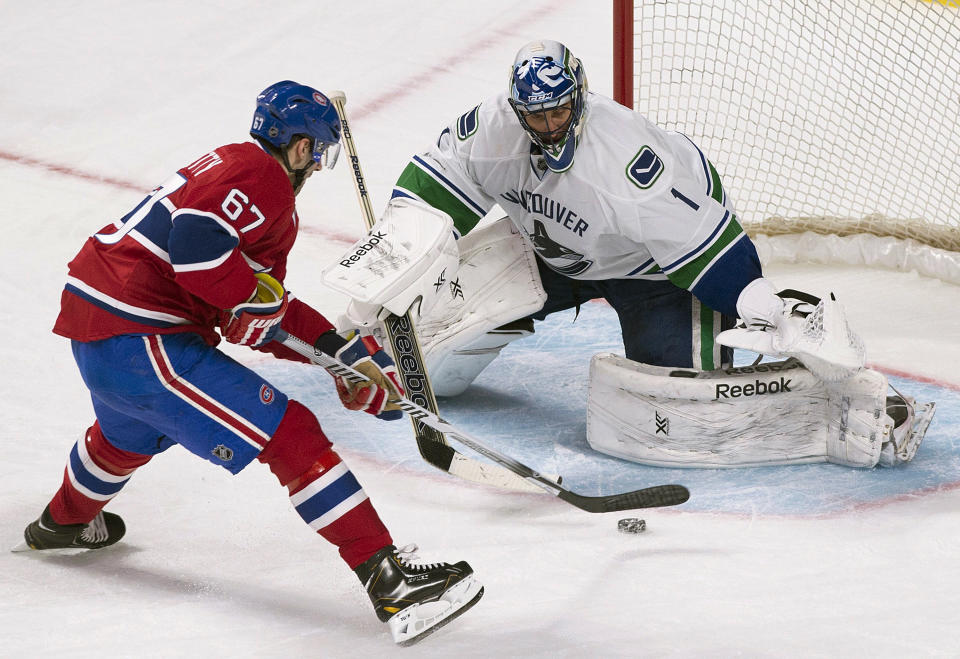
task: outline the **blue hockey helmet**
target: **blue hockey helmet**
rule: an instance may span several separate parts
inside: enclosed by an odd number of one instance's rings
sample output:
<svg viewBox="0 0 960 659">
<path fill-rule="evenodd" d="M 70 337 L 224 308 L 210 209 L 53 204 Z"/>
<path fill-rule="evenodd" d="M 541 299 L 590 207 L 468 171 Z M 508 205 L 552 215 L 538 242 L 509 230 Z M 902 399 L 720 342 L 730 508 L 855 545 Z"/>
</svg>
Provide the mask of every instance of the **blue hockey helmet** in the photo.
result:
<svg viewBox="0 0 960 659">
<path fill-rule="evenodd" d="M 583 124 L 587 83 L 582 64 L 564 45 L 556 41 L 538 40 L 526 44 L 518 51 L 511 69 L 509 96 L 508 101 L 531 140 L 541 149 L 547 166 L 554 172 L 563 172 L 572 167 L 575 147 Z M 561 125 L 554 127 L 555 117 L 563 108 L 569 108 L 569 116 Z"/>
<path fill-rule="evenodd" d="M 289 80 L 272 84 L 258 95 L 250 135 L 283 151 L 295 136 L 306 136 L 314 140 L 313 161 L 325 167 L 333 169 L 340 151 L 341 122 L 335 107 L 328 97 L 317 90 Z"/>
</svg>

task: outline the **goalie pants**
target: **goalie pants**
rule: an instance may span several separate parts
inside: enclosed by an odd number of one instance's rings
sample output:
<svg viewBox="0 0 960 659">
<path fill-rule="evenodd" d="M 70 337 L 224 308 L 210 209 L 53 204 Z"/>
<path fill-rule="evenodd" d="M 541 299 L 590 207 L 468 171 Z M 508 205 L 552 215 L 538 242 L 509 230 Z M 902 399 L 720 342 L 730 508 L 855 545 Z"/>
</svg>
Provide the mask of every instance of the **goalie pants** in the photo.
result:
<svg viewBox="0 0 960 659">
<path fill-rule="evenodd" d="M 73 341 L 72 348 L 82 376 L 90 392 L 97 421 L 71 450 L 61 487 L 49 505 L 52 517 L 60 524 L 87 523 L 124 487 L 136 469 L 175 444 L 235 474 L 256 458 L 267 464 L 283 486 L 287 487 L 291 502 L 304 522 L 340 549 L 340 554 L 352 569 L 392 541 L 358 481 L 336 453 L 310 409 L 290 399 L 262 377 L 203 341 L 199 334 L 185 333 L 166 335 L 125 335 L 88 343 Z"/>
<path fill-rule="evenodd" d="M 542 309 L 528 318 L 542 320 L 552 313 L 573 308 L 579 309 L 582 302 L 604 298 L 618 313 L 626 357 L 631 360 L 657 366 L 692 368 L 700 370 L 713 370 L 732 364 L 733 350 L 716 343 L 716 337 L 721 331 L 734 327 L 736 319 L 720 314 L 701 304 L 690 292 L 664 280 L 615 279 L 605 280 L 576 280 L 557 273 L 537 258 L 537 264 L 547 299 Z"/>
</svg>

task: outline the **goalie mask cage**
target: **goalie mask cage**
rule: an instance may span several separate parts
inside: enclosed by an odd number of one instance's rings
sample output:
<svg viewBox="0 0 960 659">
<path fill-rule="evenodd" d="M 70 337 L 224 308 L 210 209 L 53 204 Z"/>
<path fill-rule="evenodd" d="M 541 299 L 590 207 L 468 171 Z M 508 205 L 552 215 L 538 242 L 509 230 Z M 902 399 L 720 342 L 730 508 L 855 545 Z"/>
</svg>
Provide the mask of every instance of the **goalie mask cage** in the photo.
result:
<svg viewBox="0 0 960 659">
<path fill-rule="evenodd" d="M 960 0 L 629 0 L 614 0 L 614 98 L 665 128 L 687 134 L 718 169 L 745 229 L 755 240 L 762 259 L 857 263 L 906 269 L 960 284 Z"/>
</svg>

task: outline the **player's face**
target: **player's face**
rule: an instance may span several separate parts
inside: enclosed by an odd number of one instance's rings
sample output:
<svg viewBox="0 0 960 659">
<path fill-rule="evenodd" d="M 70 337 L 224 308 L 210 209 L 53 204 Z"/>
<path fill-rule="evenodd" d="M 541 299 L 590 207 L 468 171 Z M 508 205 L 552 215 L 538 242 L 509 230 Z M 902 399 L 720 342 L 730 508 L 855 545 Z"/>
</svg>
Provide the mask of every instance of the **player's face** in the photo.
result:
<svg viewBox="0 0 960 659">
<path fill-rule="evenodd" d="M 293 150 L 291 161 L 291 166 L 295 169 L 300 169 L 310 166 L 306 171 L 306 176 L 310 175 L 315 171 L 322 169 L 322 165 L 313 158 L 313 149 L 311 141 L 307 138 L 302 138 L 297 144 Z"/>
<path fill-rule="evenodd" d="M 311 139 L 303 138 L 294 145 L 291 146 L 288 152 L 288 157 L 290 165 L 294 170 L 303 170 L 303 176 L 295 189 L 295 194 L 299 194 L 302 189 L 305 182 L 313 173 L 322 169 L 322 165 L 313 159 L 313 147 Z M 291 182 L 296 184 L 294 174 L 290 172 Z"/>
<path fill-rule="evenodd" d="M 572 109 L 571 102 L 557 107 L 522 114 L 523 118 L 529 128 L 537 133 L 544 144 L 552 144 L 562 139 L 568 127 L 572 117 Z"/>
</svg>

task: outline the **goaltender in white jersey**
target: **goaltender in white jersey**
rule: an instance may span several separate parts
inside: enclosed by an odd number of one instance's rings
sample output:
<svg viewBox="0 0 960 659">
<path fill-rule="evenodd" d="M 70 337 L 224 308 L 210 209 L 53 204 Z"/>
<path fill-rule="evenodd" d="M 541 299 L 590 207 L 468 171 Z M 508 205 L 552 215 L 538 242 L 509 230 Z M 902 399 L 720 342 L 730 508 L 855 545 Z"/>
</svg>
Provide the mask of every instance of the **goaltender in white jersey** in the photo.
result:
<svg viewBox="0 0 960 659">
<path fill-rule="evenodd" d="M 399 177 L 389 206 L 370 238 L 390 247 L 395 267 L 400 244 L 426 246 L 401 274 L 384 278 L 383 262 L 365 274 L 381 280 L 377 294 L 357 294 L 358 265 L 348 259 L 328 269 L 325 280 L 353 296 L 346 323 L 371 326 L 386 312 L 401 314 L 412 304 L 431 380 L 437 395 L 460 395 L 508 342 L 532 334 L 535 321 L 595 298 L 605 298 L 619 315 L 626 359 L 601 354 L 594 358 L 588 413 L 588 441 L 598 450 L 648 464 L 713 467 L 827 461 L 856 466 L 875 466 L 886 443 L 886 464 L 911 459 L 933 408 L 915 416 L 912 401 L 895 400 L 908 413 L 890 417 L 886 409 L 886 378 L 875 372 L 864 380 L 862 343 L 848 328 L 840 305 L 794 292 L 788 305 L 763 273 L 755 247 L 742 228 L 716 169 L 697 145 L 680 133 L 665 131 L 633 111 L 588 90 L 583 65 L 564 45 L 553 41 L 533 41 L 517 52 L 507 89 L 457 118 L 428 150 L 413 157 Z M 791 382 L 761 382 L 752 371 L 731 370 L 733 346 L 800 360 L 789 364 Z M 863 415 L 838 411 L 854 399 Z M 507 215 L 496 222 L 485 218 L 497 206 Z M 776 425 L 787 417 L 792 429 Z"/>
</svg>

